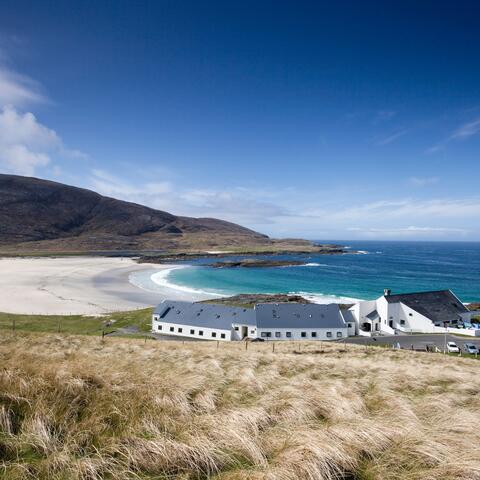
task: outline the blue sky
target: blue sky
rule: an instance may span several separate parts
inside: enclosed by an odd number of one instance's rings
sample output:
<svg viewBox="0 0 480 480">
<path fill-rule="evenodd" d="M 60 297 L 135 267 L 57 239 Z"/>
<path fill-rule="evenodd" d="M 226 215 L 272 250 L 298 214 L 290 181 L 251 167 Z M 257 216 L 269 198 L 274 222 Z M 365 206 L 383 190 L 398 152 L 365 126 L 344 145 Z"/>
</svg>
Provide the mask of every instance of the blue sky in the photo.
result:
<svg viewBox="0 0 480 480">
<path fill-rule="evenodd" d="M 37 176 L 89 188 L 114 197 L 134 201 L 183 215 L 214 216 L 240 223 L 273 236 L 299 236 L 320 239 L 480 240 L 480 63 L 477 58 L 480 47 L 479 2 L 380 1 L 376 2 L 315 2 L 51 1 L 3 0 L 0 11 L 0 172 Z"/>
</svg>

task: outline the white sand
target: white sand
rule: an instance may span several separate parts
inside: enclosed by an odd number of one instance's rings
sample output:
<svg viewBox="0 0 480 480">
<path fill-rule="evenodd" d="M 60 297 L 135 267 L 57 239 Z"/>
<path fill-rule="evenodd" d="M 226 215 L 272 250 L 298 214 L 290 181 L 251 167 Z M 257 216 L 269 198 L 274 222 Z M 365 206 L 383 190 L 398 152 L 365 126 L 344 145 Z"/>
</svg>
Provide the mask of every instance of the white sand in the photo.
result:
<svg viewBox="0 0 480 480">
<path fill-rule="evenodd" d="M 0 312 L 34 314 L 84 314 L 95 315 L 115 311 L 130 310 L 154 305 L 166 298 L 181 300 L 200 300 L 201 296 L 168 288 L 158 288 L 155 292 L 143 290 L 131 284 L 128 279 L 130 273 L 142 270 L 158 271 L 171 268 L 171 265 L 138 264 L 131 259 L 94 257 L 62 257 L 58 258 L 0 258 Z"/>
</svg>

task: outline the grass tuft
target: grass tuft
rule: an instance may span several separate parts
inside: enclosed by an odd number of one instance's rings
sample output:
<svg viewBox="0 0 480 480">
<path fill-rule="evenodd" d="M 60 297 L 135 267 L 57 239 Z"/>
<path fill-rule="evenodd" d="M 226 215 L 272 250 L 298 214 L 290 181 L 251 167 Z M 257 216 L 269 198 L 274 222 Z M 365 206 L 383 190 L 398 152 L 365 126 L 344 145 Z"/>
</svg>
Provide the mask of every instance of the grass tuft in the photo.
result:
<svg viewBox="0 0 480 480">
<path fill-rule="evenodd" d="M 472 359 L 372 348 L 366 356 L 363 347 L 349 346 L 348 353 L 341 345 L 325 344 L 319 356 L 317 344 L 302 343 L 301 355 L 293 353 L 298 346 L 280 342 L 273 353 L 269 344 L 251 344 L 246 352 L 242 343 L 223 344 L 217 349 L 216 343 L 146 342 L 134 339 L 108 338 L 103 342 L 96 337 L 3 331 L 0 340 L 0 479 L 79 480 L 122 479 L 199 480 L 340 480 L 480 479 L 480 379 L 478 362 Z"/>
</svg>

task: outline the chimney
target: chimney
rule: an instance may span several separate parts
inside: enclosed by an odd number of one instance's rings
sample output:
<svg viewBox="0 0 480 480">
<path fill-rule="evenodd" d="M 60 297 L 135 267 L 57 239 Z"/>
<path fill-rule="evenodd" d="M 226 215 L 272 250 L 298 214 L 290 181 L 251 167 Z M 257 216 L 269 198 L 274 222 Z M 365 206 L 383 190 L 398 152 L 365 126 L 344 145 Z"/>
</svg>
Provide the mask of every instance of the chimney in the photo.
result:
<svg viewBox="0 0 480 480">
<path fill-rule="evenodd" d="M 385 287 L 384 292 L 384 296 L 387 296 L 391 294 L 391 290 L 390 289 L 386 289 Z"/>
</svg>

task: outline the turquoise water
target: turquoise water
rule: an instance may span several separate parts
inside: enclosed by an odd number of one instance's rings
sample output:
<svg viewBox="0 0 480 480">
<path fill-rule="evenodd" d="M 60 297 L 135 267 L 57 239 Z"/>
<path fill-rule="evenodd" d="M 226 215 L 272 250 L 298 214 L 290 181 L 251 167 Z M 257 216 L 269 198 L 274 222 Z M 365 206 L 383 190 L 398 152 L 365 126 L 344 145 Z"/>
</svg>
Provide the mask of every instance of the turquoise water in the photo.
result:
<svg viewBox="0 0 480 480">
<path fill-rule="evenodd" d="M 301 260 L 311 265 L 301 267 L 216 269 L 204 265 L 212 260 L 200 260 L 192 263 L 192 267 L 172 271 L 168 278 L 169 283 L 189 288 L 228 295 L 240 293 L 302 293 L 322 297 L 327 301 L 332 297 L 339 299 L 373 299 L 382 294 L 384 288 L 390 288 L 393 293 L 420 291 L 450 288 L 464 302 L 480 301 L 480 242 L 397 242 L 337 241 L 341 244 L 367 253 L 329 256 L 315 255 L 304 255 L 278 256 L 274 258 Z"/>
</svg>

